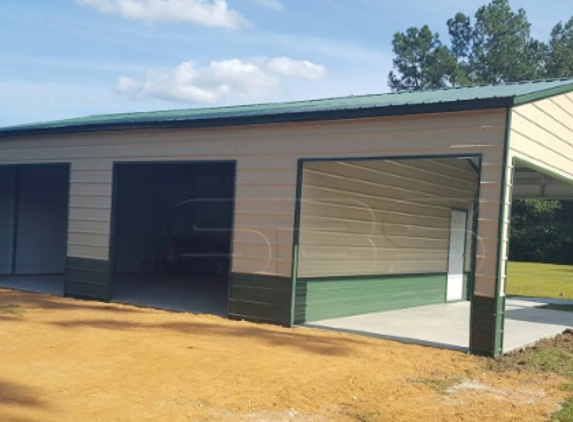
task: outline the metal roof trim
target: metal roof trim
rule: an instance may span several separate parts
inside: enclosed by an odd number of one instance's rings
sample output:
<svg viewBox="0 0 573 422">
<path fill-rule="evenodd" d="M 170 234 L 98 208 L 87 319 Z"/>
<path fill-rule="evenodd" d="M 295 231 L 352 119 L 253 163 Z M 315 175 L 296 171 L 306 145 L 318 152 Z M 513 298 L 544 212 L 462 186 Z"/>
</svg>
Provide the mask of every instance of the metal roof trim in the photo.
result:
<svg viewBox="0 0 573 422">
<path fill-rule="evenodd" d="M 100 115 L 41 123 L 36 123 L 0 128 L 0 139 L 35 136 L 132 130 L 237 126 L 276 123 L 299 122 L 421 114 L 511 107 L 573 91 L 573 79 L 555 79 L 551 80 L 530 81 L 493 85 L 449 88 L 438 90 L 400 92 L 280 103 L 257 104 L 211 108 Z"/>
<path fill-rule="evenodd" d="M 526 104 L 532 102 L 537 101 L 548 98 L 558 95 L 570 92 L 573 92 L 573 81 L 572 83 L 566 84 L 552 88 L 538 91 L 533 93 L 516 96 L 514 100 L 514 106 Z"/>
<path fill-rule="evenodd" d="M 35 128 L 8 128 L 4 130 L 0 129 L 0 139 L 67 134 L 75 134 L 101 132 L 109 132 L 130 131 L 152 129 L 170 129 L 203 128 L 257 125 L 279 123 L 291 123 L 321 121 L 344 120 L 393 116 L 455 112 L 512 107 L 513 97 L 498 97 L 489 99 L 459 100 L 455 101 L 418 104 L 408 104 L 391 106 L 360 107 L 356 108 L 293 112 L 261 114 L 248 116 L 232 117 L 215 117 L 184 119 L 158 119 L 152 120 L 115 123 L 116 122 Z"/>
</svg>

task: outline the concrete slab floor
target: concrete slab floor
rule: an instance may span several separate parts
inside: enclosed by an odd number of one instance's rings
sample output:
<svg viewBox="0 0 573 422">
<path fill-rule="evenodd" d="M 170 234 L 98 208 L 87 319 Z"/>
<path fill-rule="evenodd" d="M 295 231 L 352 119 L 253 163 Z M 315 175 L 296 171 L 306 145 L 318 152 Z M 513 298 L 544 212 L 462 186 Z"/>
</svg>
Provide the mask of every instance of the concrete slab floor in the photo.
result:
<svg viewBox="0 0 573 422">
<path fill-rule="evenodd" d="M 214 282 L 207 280 L 175 279 L 141 275 L 118 276 L 114 285 L 112 302 L 123 303 L 174 311 L 211 314 L 226 317 L 227 313 L 228 291 L 226 283 Z M 64 275 L 60 276 L 20 276 L 0 277 L 0 288 L 4 288 L 39 293 L 63 296 L 64 292 Z"/>
<path fill-rule="evenodd" d="M 227 283 L 216 281 L 192 279 L 188 278 L 164 278 L 153 276 L 137 274 L 138 275 L 116 275 L 113 288 L 112 302 L 123 303 L 174 311 L 216 315 L 226 317 L 228 312 L 227 306 L 228 298 L 228 290 Z"/>
<path fill-rule="evenodd" d="M 469 347 L 470 302 L 459 302 L 461 303 L 442 304 L 392 311 L 325 320 L 311 323 L 305 326 L 378 337 L 408 343 L 418 344 L 467 352 Z M 573 328 L 573 312 L 556 311 L 539 308 L 553 301 L 541 299 L 508 298 L 506 304 L 505 334 L 504 341 L 504 353 L 528 346 L 541 339 L 556 336 L 568 328 Z"/>
<path fill-rule="evenodd" d="M 5 288 L 40 293 L 63 296 L 64 292 L 64 275 L 55 275 L 53 276 L 12 276 L 0 277 L 0 288 Z"/>
</svg>

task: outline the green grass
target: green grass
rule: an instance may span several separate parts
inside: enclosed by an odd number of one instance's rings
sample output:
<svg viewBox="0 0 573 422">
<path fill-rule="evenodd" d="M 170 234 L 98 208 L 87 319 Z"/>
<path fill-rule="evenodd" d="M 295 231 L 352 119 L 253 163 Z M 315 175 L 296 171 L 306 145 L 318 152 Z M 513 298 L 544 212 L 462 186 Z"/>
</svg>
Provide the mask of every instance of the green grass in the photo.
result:
<svg viewBox="0 0 573 422">
<path fill-rule="evenodd" d="M 510 262 L 508 267 L 507 290 L 507 295 L 518 296 L 573 299 L 573 266 L 569 266 L 548 264 L 530 263 Z"/>
<path fill-rule="evenodd" d="M 526 371 L 532 373 L 550 373 L 560 375 L 569 378 L 571 382 L 561 386 L 562 391 L 573 392 L 573 330 L 567 330 L 565 333 L 552 339 L 542 340 L 532 347 L 509 354 L 487 362 L 488 369 L 502 373 L 506 371 L 516 370 L 521 372 Z M 563 406 L 561 410 L 552 415 L 551 421 L 558 422 L 573 422 L 573 396 Z"/>
<path fill-rule="evenodd" d="M 437 375 L 433 377 L 422 378 L 418 378 L 410 381 L 417 384 L 423 384 L 431 388 L 440 394 L 444 394 L 447 390 L 463 381 L 463 379 L 459 377 L 455 377 L 439 376 Z"/>
<path fill-rule="evenodd" d="M 572 382 L 562 386 L 563 391 L 573 391 L 573 331 L 567 331 L 565 334 L 554 339 L 544 340 L 532 347 L 503 357 L 490 362 L 490 369 L 501 371 L 515 369 L 522 371 L 553 373 L 568 377 Z M 573 266 L 531 263 L 510 262 L 508 266 L 508 274 L 506 291 L 508 295 L 532 297 L 573 299 Z M 573 422 L 573 396 L 564 404 L 562 409 L 551 417 L 551 421 L 558 422 Z M 547 305 L 548 309 L 573 312 L 573 305 Z"/>
<path fill-rule="evenodd" d="M 551 421 L 558 422 L 569 422 L 573 421 L 573 401 L 569 399 L 569 401 L 565 403 L 562 409 L 558 412 L 552 415 Z"/>
<path fill-rule="evenodd" d="M 9 304 L 7 305 L 0 305 L 0 314 L 9 314 L 11 315 L 22 316 L 24 311 L 22 309 L 19 305 Z"/>
</svg>

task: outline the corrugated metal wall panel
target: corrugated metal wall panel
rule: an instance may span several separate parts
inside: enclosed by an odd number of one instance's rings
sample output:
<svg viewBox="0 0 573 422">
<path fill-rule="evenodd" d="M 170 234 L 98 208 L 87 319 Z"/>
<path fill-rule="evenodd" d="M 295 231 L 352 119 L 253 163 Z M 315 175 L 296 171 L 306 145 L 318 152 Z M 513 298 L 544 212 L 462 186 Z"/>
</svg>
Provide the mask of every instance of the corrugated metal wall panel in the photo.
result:
<svg viewBox="0 0 573 422">
<path fill-rule="evenodd" d="M 12 274 L 13 267 L 15 224 L 16 170 L 16 166 L 0 166 L 0 275 Z"/>
<path fill-rule="evenodd" d="M 72 161 L 71 168 L 70 193 L 68 256 L 78 258 L 105 261 L 109 260 L 109 250 L 111 219 L 112 187 L 113 183 L 113 162 L 109 160 L 96 160 L 89 158 Z M 99 191 L 97 195 L 91 195 L 86 193 L 94 182 L 97 183 Z"/>
<path fill-rule="evenodd" d="M 312 322 L 324 319 L 379 312 L 440 303 L 444 303 L 447 280 L 446 274 L 428 274 L 420 275 L 376 277 L 320 279 L 316 280 L 298 279 L 295 312 L 295 322 L 299 324 Z"/>
<path fill-rule="evenodd" d="M 324 122 L 205 129 L 141 131 L 87 134 L 0 141 L 0 163 L 60 162 L 67 161 L 72 163 L 71 186 L 74 193 L 70 198 L 70 234 L 74 234 L 68 244 L 68 257 L 108 260 L 109 228 L 112 187 L 112 170 L 114 161 L 173 161 L 237 159 L 237 195 L 235 223 L 237 244 L 246 250 L 246 255 L 233 259 L 233 271 L 247 273 L 260 272 L 291 277 L 293 226 L 294 219 L 297 159 L 304 157 L 352 157 L 445 154 L 484 153 L 486 163 L 501 163 L 505 118 L 504 110 L 484 111 Z M 260 234 L 282 246 L 273 250 L 273 260 L 270 265 L 260 259 L 258 248 L 253 248 L 253 257 L 245 245 L 251 238 L 257 245 L 261 236 L 252 236 L 245 240 L 243 230 L 257 230 L 253 223 L 260 216 Z M 280 214 L 284 227 L 270 229 L 267 224 L 269 214 Z M 81 230 L 84 223 L 95 229 L 98 234 Z M 92 190 L 91 181 L 97 183 L 97 193 Z M 465 185 L 458 181 L 455 186 Z"/>
<path fill-rule="evenodd" d="M 565 94 L 514 108 L 512 114 L 511 141 L 510 140 L 512 156 L 523 159 L 540 168 L 545 168 L 551 173 L 573 182 L 573 94 Z"/>
<path fill-rule="evenodd" d="M 478 184 L 478 175 L 467 160 L 447 159 L 422 159 L 399 162 L 389 160 L 338 162 L 308 162 L 304 164 L 299 249 L 299 278 L 340 276 L 447 273 L 450 230 L 450 216 L 452 207 L 470 210 L 474 207 Z M 471 257 L 470 252 L 466 256 L 466 268 L 470 269 Z M 409 173 L 393 174 L 397 169 L 400 173 L 404 168 L 412 169 Z M 473 226 L 469 220 L 468 231 Z"/>
</svg>

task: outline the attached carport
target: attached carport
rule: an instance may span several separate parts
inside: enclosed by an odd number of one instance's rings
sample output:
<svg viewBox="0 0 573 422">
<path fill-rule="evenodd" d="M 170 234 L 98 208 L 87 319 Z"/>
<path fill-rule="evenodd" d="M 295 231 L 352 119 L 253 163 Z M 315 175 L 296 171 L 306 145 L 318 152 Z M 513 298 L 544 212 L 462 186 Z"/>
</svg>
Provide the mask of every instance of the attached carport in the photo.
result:
<svg viewBox="0 0 573 422">
<path fill-rule="evenodd" d="M 68 222 L 69 174 L 69 164 L 35 164 L 31 165 L 0 165 L 0 287 L 6 287 L 62 295 L 64 286 L 64 277 L 66 262 L 66 247 Z"/>
</svg>

